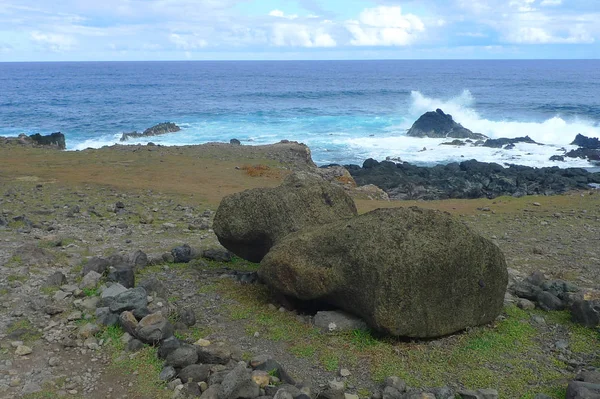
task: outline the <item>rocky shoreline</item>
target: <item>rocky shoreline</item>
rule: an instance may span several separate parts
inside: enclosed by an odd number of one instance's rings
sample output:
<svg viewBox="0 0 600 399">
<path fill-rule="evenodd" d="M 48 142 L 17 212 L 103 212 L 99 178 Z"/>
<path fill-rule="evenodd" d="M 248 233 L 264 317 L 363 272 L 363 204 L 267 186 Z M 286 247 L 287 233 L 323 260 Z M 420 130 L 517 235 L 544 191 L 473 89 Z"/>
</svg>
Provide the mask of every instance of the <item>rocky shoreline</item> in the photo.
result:
<svg viewBox="0 0 600 399">
<path fill-rule="evenodd" d="M 515 165 L 507 167 L 494 163 L 486 163 L 473 160 L 430 167 L 421 167 L 409 164 L 386 161 L 379 162 L 369 158 L 361 167 L 357 165 L 344 165 L 358 185 L 373 184 L 384 190 L 392 200 L 433 200 L 455 198 L 465 199 L 482 198 L 495 198 L 499 196 L 554 195 L 564 193 L 570 190 L 588 190 L 600 183 L 600 173 L 593 173 L 581 168 L 573 168 L 561 169 L 557 167 L 547 168 L 537 168 Z"/>
</svg>

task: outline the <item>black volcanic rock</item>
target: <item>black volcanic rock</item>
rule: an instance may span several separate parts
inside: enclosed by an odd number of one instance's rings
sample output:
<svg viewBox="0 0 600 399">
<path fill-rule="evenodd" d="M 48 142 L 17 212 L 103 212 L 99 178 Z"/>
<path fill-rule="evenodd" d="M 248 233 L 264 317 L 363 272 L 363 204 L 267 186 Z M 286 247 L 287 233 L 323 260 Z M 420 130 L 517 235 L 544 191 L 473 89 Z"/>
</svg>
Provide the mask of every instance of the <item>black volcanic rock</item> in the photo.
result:
<svg viewBox="0 0 600 399">
<path fill-rule="evenodd" d="M 568 152 L 564 156 L 571 158 L 578 158 L 585 159 L 591 162 L 600 162 L 600 150 L 597 149 L 579 148 Z"/>
<path fill-rule="evenodd" d="M 161 123 L 145 130 L 143 133 L 134 132 L 128 133 L 123 133 L 120 141 L 126 141 L 132 138 L 150 137 L 153 136 L 162 135 L 170 133 L 177 132 L 182 129 L 174 123 L 170 122 L 164 122 L 166 123 Z"/>
<path fill-rule="evenodd" d="M 533 195 L 548 195 L 562 193 L 574 189 L 589 189 L 591 183 L 600 183 L 600 173 L 592 173 L 580 168 L 561 169 L 557 167 L 536 168 L 514 165 L 505 168 L 499 164 L 471 161 L 428 167 L 421 167 L 405 163 L 399 163 L 393 168 L 385 162 L 377 164 L 371 162 L 368 168 L 351 165 L 345 166 L 358 185 L 374 184 L 384 190 L 392 199 L 411 200 L 429 200 L 455 198 L 493 198 L 504 195 L 516 196 Z"/>
<path fill-rule="evenodd" d="M 581 134 L 578 134 L 575 139 L 571 144 L 572 145 L 576 145 L 583 148 L 588 149 L 600 149 L 600 139 L 591 137 L 587 137 Z"/>
<path fill-rule="evenodd" d="M 474 133 L 470 130 L 465 128 L 460 124 L 454 121 L 451 115 L 445 113 L 440 109 L 438 109 L 434 112 L 428 112 L 422 115 L 413 125 L 406 134 L 411 137 L 447 138 L 468 139 L 483 139 L 488 137 L 478 133 Z"/>
<path fill-rule="evenodd" d="M 490 139 L 486 140 L 483 144 L 484 147 L 497 148 L 501 148 L 507 146 L 508 148 L 504 149 L 512 149 L 514 148 L 514 144 L 521 143 L 537 144 L 539 145 L 541 144 L 536 142 L 528 136 L 524 136 L 526 137 L 508 138 Z M 513 148 L 508 146 L 513 145 Z"/>
<path fill-rule="evenodd" d="M 56 147 L 62 150 L 66 149 L 66 143 L 64 134 L 59 132 L 58 132 L 43 136 L 38 133 L 30 136 L 29 137 L 33 142 L 39 145 Z"/>
</svg>

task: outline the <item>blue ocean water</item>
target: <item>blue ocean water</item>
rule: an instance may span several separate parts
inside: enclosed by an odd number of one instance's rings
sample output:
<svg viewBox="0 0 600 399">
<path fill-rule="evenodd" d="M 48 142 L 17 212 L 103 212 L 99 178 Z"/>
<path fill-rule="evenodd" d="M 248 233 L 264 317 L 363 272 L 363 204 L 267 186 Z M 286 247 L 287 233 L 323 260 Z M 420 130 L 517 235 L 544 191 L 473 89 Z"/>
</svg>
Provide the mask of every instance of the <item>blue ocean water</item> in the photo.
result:
<svg viewBox="0 0 600 399">
<path fill-rule="evenodd" d="M 360 163 L 370 156 L 379 159 L 390 157 L 427 165 L 463 159 L 517 163 L 536 166 L 555 165 L 547 159 L 567 147 L 577 133 L 600 138 L 600 60 L 490 61 L 312 61 L 226 62 L 148 62 L 0 63 L 0 136 L 61 131 L 66 135 L 68 149 L 75 150 L 117 143 L 121 132 L 141 131 L 159 122 L 172 121 L 183 127 L 182 132 L 151 138 L 154 143 L 169 145 L 195 144 L 236 138 L 246 145 L 272 143 L 284 139 L 301 141 L 310 146 L 316 163 Z M 529 136 L 550 146 L 520 145 L 514 150 L 495 150 L 477 147 L 439 146 L 443 140 L 407 138 L 405 132 L 422 113 L 441 108 L 469 129 L 494 137 Z M 584 160 L 573 160 L 558 166 L 587 166 Z"/>
</svg>

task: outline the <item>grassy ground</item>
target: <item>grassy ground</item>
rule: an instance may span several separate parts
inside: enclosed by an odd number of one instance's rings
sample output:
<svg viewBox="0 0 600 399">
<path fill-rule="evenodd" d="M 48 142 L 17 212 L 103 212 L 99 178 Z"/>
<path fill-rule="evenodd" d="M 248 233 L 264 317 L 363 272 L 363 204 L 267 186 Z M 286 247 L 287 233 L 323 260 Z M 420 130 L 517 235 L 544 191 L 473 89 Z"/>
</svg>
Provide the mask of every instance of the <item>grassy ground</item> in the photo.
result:
<svg viewBox="0 0 600 399">
<path fill-rule="evenodd" d="M 333 335 L 324 334 L 299 320 L 294 313 L 279 311 L 268 291 L 260 285 L 241 285 L 212 273 L 224 266 L 213 261 L 183 265 L 168 264 L 150 267 L 137 277 L 174 275 L 182 281 L 197 281 L 194 291 L 201 298 L 219 298 L 223 305 L 218 311 L 231 328 L 247 338 L 259 333 L 260 340 L 284 350 L 292 357 L 316 366 L 318 373 L 335 374 L 341 366 L 353 372 L 348 381 L 362 397 L 369 397 L 371 387 L 365 381 L 381 381 L 389 375 L 400 375 L 412 386 L 452 386 L 470 388 L 497 388 L 503 398 L 531 398 L 536 393 L 545 393 L 554 398 L 564 397 L 567 382 L 574 377 L 574 371 L 551 346 L 555 341 L 565 339 L 572 353 L 596 364 L 600 342 L 597 331 L 574 325 L 566 312 L 523 311 L 509 305 L 495 324 L 471 329 L 463 333 L 431 341 L 406 341 L 381 337 L 369 330 Z M 208 247 L 217 241 L 188 231 L 175 206 L 216 209 L 223 195 L 249 188 L 277 185 L 290 170 L 265 152 L 240 153 L 198 147 L 149 150 L 145 146 L 126 149 L 107 149 L 68 153 L 38 149 L 0 148 L 0 181 L 4 191 L 17 186 L 21 191 L 0 205 L 12 215 L 26 214 L 35 219 L 37 209 L 56 209 L 56 214 L 73 205 L 94 206 L 103 216 L 90 216 L 89 222 L 109 227 L 124 223 L 136 233 L 129 236 L 107 236 L 98 241 L 93 231 L 39 240 L 39 245 L 55 254 L 59 262 L 64 263 L 94 255 L 110 255 L 119 244 L 121 250 L 168 251 L 173 245 L 192 241 Z M 361 213 L 380 207 L 401 206 L 419 206 L 447 211 L 499 245 L 505 254 L 508 266 L 524 276 L 534 270 L 542 270 L 548 277 L 563 278 L 589 288 L 600 285 L 598 238 L 600 234 L 600 194 L 570 193 L 562 196 L 413 202 L 356 201 Z M 148 347 L 133 357 L 122 355 L 123 344 L 119 341 L 120 331 L 107 328 L 99 337 L 109 341 L 107 348 L 113 356 L 107 375 L 136 375 L 129 397 L 164 397 L 165 391 L 157 378 L 160 367 L 153 348 Z M 10 269 L 6 283 L 20 284 L 35 267 L 24 269 L 22 259 L 9 258 L 4 266 Z M 192 341 L 215 333 L 212 327 L 201 325 L 180 336 Z M 106 206 L 122 199 L 131 213 L 119 217 L 106 211 Z M 236 258 L 227 268 L 246 271 L 255 270 L 257 266 Z M 143 212 L 152 212 L 155 220 L 149 225 L 140 225 Z M 182 300 L 182 293 L 173 292 L 168 300 L 174 304 Z M 177 226 L 171 230 L 159 228 L 165 221 Z M 10 294 L 10 288 L 1 287 L 0 298 Z M 57 390 L 53 388 L 34 397 L 46 397 Z M 11 229 L 24 227 L 23 222 L 12 222 Z M 545 318 L 545 324 L 539 324 L 537 315 Z M 36 184 L 44 184 L 43 192 L 36 189 Z M 8 329 L 29 328 L 15 324 Z M 72 265 L 75 272 L 81 262 Z M 152 234 L 143 235 L 147 227 Z M 65 219 L 62 224 L 75 223 Z"/>
</svg>

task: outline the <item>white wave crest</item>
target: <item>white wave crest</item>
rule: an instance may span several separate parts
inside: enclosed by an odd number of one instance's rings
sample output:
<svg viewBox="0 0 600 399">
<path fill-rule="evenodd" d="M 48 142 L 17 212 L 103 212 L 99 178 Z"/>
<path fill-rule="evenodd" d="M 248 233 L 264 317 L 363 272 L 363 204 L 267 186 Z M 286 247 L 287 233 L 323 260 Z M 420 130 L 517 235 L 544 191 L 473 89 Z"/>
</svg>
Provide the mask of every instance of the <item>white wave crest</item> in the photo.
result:
<svg viewBox="0 0 600 399">
<path fill-rule="evenodd" d="M 497 138 L 504 137 L 509 138 L 520 137 L 528 135 L 537 142 L 546 144 L 569 145 L 578 133 L 590 137 L 600 137 L 600 126 L 594 126 L 593 122 L 579 119 L 567 120 L 558 115 L 541 122 L 509 121 L 494 121 L 483 118 L 474 108 L 476 101 L 469 90 L 464 90 L 460 95 L 446 100 L 428 97 L 417 91 L 411 93 L 410 115 L 416 120 L 423 113 L 440 108 L 446 113 L 451 114 L 456 122 L 475 132 L 484 134 L 491 138 Z"/>
</svg>

